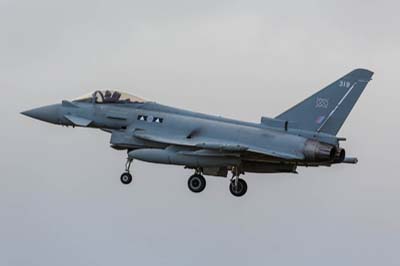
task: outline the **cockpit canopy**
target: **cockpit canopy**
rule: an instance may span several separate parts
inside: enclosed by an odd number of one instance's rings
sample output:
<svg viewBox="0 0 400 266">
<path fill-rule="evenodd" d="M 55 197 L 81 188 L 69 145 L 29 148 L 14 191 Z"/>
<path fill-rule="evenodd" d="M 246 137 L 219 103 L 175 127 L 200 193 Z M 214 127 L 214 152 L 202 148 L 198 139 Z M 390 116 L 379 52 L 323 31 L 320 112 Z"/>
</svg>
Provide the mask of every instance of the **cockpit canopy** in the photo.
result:
<svg viewBox="0 0 400 266">
<path fill-rule="evenodd" d="M 147 101 L 143 99 L 124 92 L 119 91 L 115 90 L 99 90 L 85 95 L 84 95 L 73 100 L 73 101 L 78 102 L 83 102 L 104 103 L 143 103 Z"/>
</svg>

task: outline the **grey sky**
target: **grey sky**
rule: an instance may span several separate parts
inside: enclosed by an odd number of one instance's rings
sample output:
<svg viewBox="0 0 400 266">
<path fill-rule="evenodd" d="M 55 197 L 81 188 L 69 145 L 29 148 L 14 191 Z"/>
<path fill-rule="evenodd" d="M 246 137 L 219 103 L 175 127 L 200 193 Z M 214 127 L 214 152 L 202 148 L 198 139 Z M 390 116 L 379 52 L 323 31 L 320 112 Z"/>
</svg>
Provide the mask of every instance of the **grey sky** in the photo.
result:
<svg viewBox="0 0 400 266">
<path fill-rule="evenodd" d="M 0 265 L 267 265 L 399 265 L 400 219 L 400 182 L 398 176 L 399 95 L 400 23 L 398 1 L 171 1 L 0 1 L 0 77 L 2 126 L 0 132 Z M 300 170 L 300 175 L 245 175 L 250 190 L 243 199 L 235 199 L 229 193 L 227 180 L 209 177 L 205 193 L 194 195 L 186 187 L 187 177 L 192 173 L 179 167 L 154 165 L 140 162 L 134 162 L 134 184 L 128 187 L 120 185 L 119 176 L 123 169 L 125 154 L 109 148 L 109 135 L 101 131 L 56 127 L 18 115 L 23 110 L 75 97 L 95 89 L 118 88 L 164 104 L 256 122 L 262 116 L 274 116 L 344 74 L 358 67 L 370 68 L 376 74 L 339 134 L 349 139 L 344 145 L 350 154 L 360 157 L 359 165 Z"/>
</svg>

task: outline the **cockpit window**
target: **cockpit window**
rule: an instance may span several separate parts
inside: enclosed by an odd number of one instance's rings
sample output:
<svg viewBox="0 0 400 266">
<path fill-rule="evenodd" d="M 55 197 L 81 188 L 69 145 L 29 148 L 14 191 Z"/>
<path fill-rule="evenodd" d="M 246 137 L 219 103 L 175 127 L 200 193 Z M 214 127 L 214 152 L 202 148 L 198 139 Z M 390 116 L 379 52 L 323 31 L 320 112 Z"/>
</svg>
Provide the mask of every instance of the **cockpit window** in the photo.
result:
<svg viewBox="0 0 400 266">
<path fill-rule="evenodd" d="M 136 96 L 131 95 L 127 93 L 115 90 L 103 90 L 101 91 L 96 91 L 92 93 L 84 95 L 73 100 L 73 101 L 84 102 L 107 103 L 143 103 L 147 101 L 143 99 Z"/>
</svg>

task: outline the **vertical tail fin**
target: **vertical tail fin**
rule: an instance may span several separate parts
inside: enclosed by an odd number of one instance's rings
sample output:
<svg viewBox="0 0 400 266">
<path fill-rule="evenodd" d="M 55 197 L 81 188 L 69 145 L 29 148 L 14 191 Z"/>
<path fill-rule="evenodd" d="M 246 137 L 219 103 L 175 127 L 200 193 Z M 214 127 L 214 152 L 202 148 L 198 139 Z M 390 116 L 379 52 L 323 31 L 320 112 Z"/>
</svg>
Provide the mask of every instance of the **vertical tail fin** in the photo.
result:
<svg viewBox="0 0 400 266">
<path fill-rule="evenodd" d="M 296 122 L 296 126 L 301 129 L 326 133 L 336 135 L 351 111 L 367 84 L 371 79 L 373 72 L 365 69 L 356 69 L 326 87 L 283 113 L 277 116 L 276 119 Z"/>
</svg>

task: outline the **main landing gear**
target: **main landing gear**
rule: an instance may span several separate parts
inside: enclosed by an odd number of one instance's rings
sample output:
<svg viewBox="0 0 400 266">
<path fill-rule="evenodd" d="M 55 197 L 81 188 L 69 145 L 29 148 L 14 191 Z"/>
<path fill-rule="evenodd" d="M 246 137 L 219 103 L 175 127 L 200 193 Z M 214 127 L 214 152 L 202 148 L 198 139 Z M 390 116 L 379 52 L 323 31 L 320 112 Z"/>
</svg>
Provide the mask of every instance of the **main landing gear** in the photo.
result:
<svg viewBox="0 0 400 266">
<path fill-rule="evenodd" d="M 232 168 L 232 172 L 233 176 L 232 176 L 229 188 L 232 195 L 239 197 L 243 196 L 247 191 L 247 184 L 245 181 L 245 180 L 239 178 L 241 173 L 241 172 L 238 167 L 237 168 L 236 166 Z"/>
<path fill-rule="evenodd" d="M 232 195 L 236 197 L 241 197 L 246 194 L 247 190 L 247 184 L 244 180 L 240 178 L 240 175 L 244 173 L 236 166 L 232 168 L 232 177 L 230 181 L 229 189 Z M 206 180 L 202 174 L 203 173 L 201 168 L 197 168 L 192 176 L 188 180 L 188 186 L 189 190 L 195 193 L 200 193 L 205 189 L 206 185 Z M 127 185 L 131 183 L 133 179 L 131 174 L 130 169 L 133 159 L 128 158 L 125 164 L 125 172 L 121 175 L 120 179 L 123 184 Z"/>
<path fill-rule="evenodd" d="M 123 184 L 127 185 L 131 183 L 133 178 L 130 172 L 130 167 L 133 160 L 133 159 L 128 158 L 125 165 L 125 172 L 121 175 L 120 179 Z"/>
<path fill-rule="evenodd" d="M 233 175 L 230 182 L 229 189 L 233 196 L 240 197 L 244 195 L 247 191 L 247 184 L 244 179 L 239 178 L 242 173 L 239 169 L 238 167 L 233 167 L 232 170 L 232 175 Z M 195 193 L 199 193 L 203 191 L 205 189 L 206 185 L 206 181 L 202 174 L 202 173 L 201 169 L 196 169 L 196 171 L 188 180 L 188 186 L 189 190 Z"/>
<path fill-rule="evenodd" d="M 205 178 L 201 175 L 201 171 L 197 170 L 196 170 L 195 174 L 191 176 L 188 180 L 188 186 L 191 191 L 195 193 L 199 193 L 203 191 L 204 190 L 206 186 L 206 182 Z"/>
</svg>

